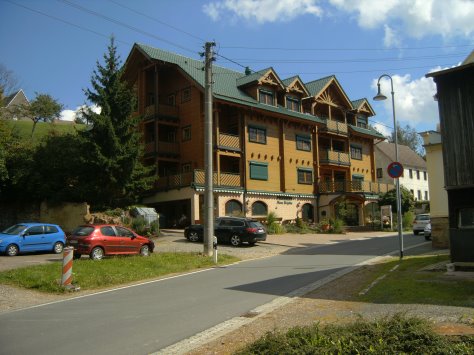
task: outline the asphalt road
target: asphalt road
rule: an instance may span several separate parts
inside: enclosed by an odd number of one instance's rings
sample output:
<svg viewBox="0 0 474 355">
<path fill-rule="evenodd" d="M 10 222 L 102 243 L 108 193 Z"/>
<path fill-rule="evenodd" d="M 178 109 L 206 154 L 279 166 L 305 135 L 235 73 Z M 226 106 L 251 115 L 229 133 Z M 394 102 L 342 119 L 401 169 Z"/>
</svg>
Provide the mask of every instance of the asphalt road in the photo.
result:
<svg viewBox="0 0 474 355">
<path fill-rule="evenodd" d="M 86 353 L 109 354 L 147 354 L 164 348 L 232 318 L 243 314 L 278 297 L 328 276 L 333 273 L 377 256 L 398 250 L 397 236 L 353 241 L 309 248 L 292 249 L 285 254 L 263 259 L 247 261 L 230 266 L 211 269 L 134 286 L 76 298 L 42 306 L 0 314 L 0 354 L 82 354 Z M 405 238 L 405 247 L 423 242 L 423 237 Z"/>
</svg>

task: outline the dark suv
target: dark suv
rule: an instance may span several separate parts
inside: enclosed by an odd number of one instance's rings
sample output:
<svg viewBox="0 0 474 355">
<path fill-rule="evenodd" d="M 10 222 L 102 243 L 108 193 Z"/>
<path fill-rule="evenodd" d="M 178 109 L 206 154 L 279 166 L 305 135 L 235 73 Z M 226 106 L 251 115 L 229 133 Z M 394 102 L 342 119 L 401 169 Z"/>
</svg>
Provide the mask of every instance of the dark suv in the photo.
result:
<svg viewBox="0 0 474 355">
<path fill-rule="evenodd" d="M 258 241 L 266 241 L 266 231 L 263 225 L 258 221 L 250 218 L 228 217 L 219 217 L 215 219 L 214 226 L 214 235 L 217 237 L 218 243 L 229 243 L 234 246 L 238 246 L 244 242 L 253 245 Z M 203 225 L 199 224 L 195 224 L 185 228 L 184 235 L 189 241 L 196 242 L 203 240 Z"/>
</svg>

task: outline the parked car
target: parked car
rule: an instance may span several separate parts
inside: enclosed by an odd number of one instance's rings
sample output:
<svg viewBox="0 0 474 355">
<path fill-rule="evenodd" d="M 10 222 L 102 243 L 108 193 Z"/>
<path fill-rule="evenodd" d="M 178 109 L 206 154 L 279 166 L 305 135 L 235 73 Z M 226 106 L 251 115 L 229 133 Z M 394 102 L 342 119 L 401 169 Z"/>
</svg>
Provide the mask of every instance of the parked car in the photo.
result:
<svg viewBox="0 0 474 355">
<path fill-rule="evenodd" d="M 21 223 L 11 226 L 0 233 L 0 252 L 10 256 L 15 256 L 20 253 L 31 252 L 49 251 L 57 254 L 62 253 L 66 240 L 65 232 L 56 224 L 38 223 Z"/>
<path fill-rule="evenodd" d="M 77 227 L 67 239 L 67 245 L 74 247 L 74 258 L 79 258 L 83 255 L 87 255 L 94 260 L 99 260 L 108 255 L 116 255 L 135 254 L 144 256 L 148 256 L 154 251 L 154 242 L 147 238 L 139 235 L 133 231 L 125 227 L 111 224 L 102 224 L 98 225 L 84 225 Z"/>
<path fill-rule="evenodd" d="M 413 223 L 413 232 L 416 236 L 417 235 L 421 232 L 424 232 L 424 229 L 427 224 L 430 223 L 430 214 L 417 214 Z"/>
<path fill-rule="evenodd" d="M 425 240 L 430 240 L 431 238 L 431 223 L 430 223 L 426 224 L 426 225 L 424 229 L 424 234 Z"/>
<path fill-rule="evenodd" d="M 215 219 L 214 226 L 214 233 L 217 238 L 218 243 L 229 243 L 234 246 L 238 246 L 245 242 L 253 245 L 258 241 L 266 241 L 266 231 L 264 226 L 258 221 L 250 218 L 232 217 L 219 217 Z M 202 224 L 194 224 L 185 228 L 184 233 L 185 236 L 189 241 L 194 242 L 202 241 L 203 239 L 204 229 Z"/>
</svg>

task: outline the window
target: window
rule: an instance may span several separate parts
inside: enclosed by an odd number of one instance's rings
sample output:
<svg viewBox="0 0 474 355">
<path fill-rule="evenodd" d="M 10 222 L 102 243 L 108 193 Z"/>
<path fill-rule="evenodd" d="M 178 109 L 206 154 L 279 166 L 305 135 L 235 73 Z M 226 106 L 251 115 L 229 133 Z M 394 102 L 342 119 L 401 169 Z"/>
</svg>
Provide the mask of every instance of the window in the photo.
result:
<svg viewBox="0 0 474 355">
<path fill-rule="evenodd" d="M 249 141 L 262 144 L 266 144 L 266 129 L 262 128 L 255 127 L 249 126 L 248 130 L 249 134 Z"/>
<path fill-rule="evenodd" d="M 354 191 L 358 191 L 362 190 L 362 186 L 364 179 L 364 175 L 358 174 L 353 174 L 352 177 L 352 184 L 351 182 L 352 190 Z"/>
<path fill-rule="evenodd" d="M 418 170 L 416 170 L 417 179 L 420 180 L 420 171 Z"/>
<path fill-rule="evenodd" d="M 427 201 L 428 201 L 428 191 L 425 191 L 424 194 L 424 200 Z"/>
<path fill-rule="evenodd" d="M 225 215 L 229 216 L 233 216 L 238 215 L 242 212 L 242 205 L 239 201 L 235 200 L 229 200 L 225 205 Z M 223 219 L 219 225 L 222 225 L 224 221 L 229 221 L 224 219 Z"/>
<path fill-rule="evenodd" d="M 383 169 L 381 168 L 377 168 L 377 178 L 383 178 Z"/>
<path fill-rule="evenodd" d="M 44 226 L 45 228 L 45 234 L 59 233 L 58 232 L 58 231 L 57 227 L 53 226 Z"/>
<path fill-rule="evenodd" d="M 182 141 L 187 141 L 191 140 L 191 126 L 187 126 L 182 128 Z"/>
<path fill-rule="evenodd" d="M 185 163 L 187 164 L 183 164 L 182 167 L 182 171 L 183 173 L 187 173 L 191 172 L 191 163 Z"/>
<path fill-rule="evenodd" d="M 422 195 L 421 190 L 418 190 L 417 192 L 418 200 L 421 200 L 422 199 Z"/>
<path fill-rule="evenodd" d="M 467 229 L 468 228 L 470 229 L 474 228 L 474 209 L 473 207 L 469 207 L 467 208 L 463 208 L 459 210 L 459 220 L 458 224 L 459 228 L 463 229 Z"/>
<path fill-rule="evenodd" d="M 300 110 L 300 100 L 294 97 L 286 97 L 286 108 L 290 110 L 299 112 Z"/>
<path fill-rule="evenodd" d="M 264 90 L 259 90 L 259 102 L 267 105 L 271 105 L 274 106 L 274 96 L 273 92 Z"/>
<path fill-rule="evenodd" d="M 411 169 L 409 169 L 409 178 L 412 179 L 413 177 L 413 170 Z"/>
<path fill-rule="evenodd" d="M 100 228 L 101 234 L 104 236 L 114 236 L 116 235 L 114 229 L 112 227 L 108 226 L 105 226 Z"/>
<path fill-rule="evenodd" d="M 186 102 L 191 100 L 191 88 L 186 88 L 182 90 L 182 102 Z"/>
<path fill-rule="evenodd" d="M 296 146 L 297 150 L 310 151 L 311 151 L 311 138 L 308 136 L 304 136 L 296 135 Z"/>
<path fill-rule="evenodd" d="M 312 184 L 313 181 L 312 176 L 313 173 L 311 169 L 306 169 L 298 168 L 297 171 L 298 179 L 298 183 L 301 184 Z"/>
<path fill-rule="evenodd" d="M 366 117 L 362 115 L 358 115 L 357 118 L 357 125 L 358 127 L 367 128 L 367 117 Z"/>
<path fill-rule="evenodd" d="M 268 180 L 268 164 L 266 163 L 254 162 L 250 162 L 250 177 L 251 179 L 260 180 Z"/>
<path fill-rule="evenodd" d="M 362 147 L 358 146 L 355 146 L 351 145 L 351 158 L 354 159 L 358 160 L 362 160 Z"/>
<path fill-rule="evenodd" d="M 39 235 L 43 234 L 43 226 L 33 226 L 27 230 L 26 235 Z"/>
<path fill-rule="evenodd" d="M 410 192 L 413 197 L 414 195 L 414 190 L 412 189 L 410 189 Z"/>
<path fill-rule="evenodd" d="M 118 236 L 125 237 L 134 237 L 134 234 L 129 230 L 125 228 L 117 226 L 116 228 Z"/>
<path fill-rule="evenodd" d="M 168 95 L 167 101 L 169 106 L 175 106 L 176 102 L 176 98 L 174 94 L 170 94 L 172 95 Z"/>
<path fill-rule="evenodd" d="M 267 206 L 266 204 L 260 201 L 258 201 L 252 204 L 252 215 L 255 216 L 266 216 L 268 211 Z"/>
<path fill-rule="evenodd" d="M 424 179 L 426 182 L 427 178 L 427 172 L 425 171 L 423 173 Z"/>
</svg>

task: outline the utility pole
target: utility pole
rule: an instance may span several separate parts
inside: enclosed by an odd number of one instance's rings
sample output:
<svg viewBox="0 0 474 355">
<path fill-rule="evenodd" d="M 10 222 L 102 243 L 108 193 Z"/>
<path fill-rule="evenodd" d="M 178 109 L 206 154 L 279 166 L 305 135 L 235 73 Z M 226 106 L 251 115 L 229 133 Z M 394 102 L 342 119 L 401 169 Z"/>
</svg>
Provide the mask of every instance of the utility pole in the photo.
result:
<svg viewBox="0 0 474 355">
<path fill-rule="evenodd" d="M 204 152 L 205 172 L 204 207 L 205 211 L 204 232 L 204 255 L 213 256 L 214 215 L 213 181 L 213 141 L 212 136 L 213 126 L 212 122 L 213 106 L 212 75 L 213 49 L 215 42 L 205 42 L 205 88 L 204 109 L 205 113 L 204 136 L 205 147 Z"/>
</svg>

